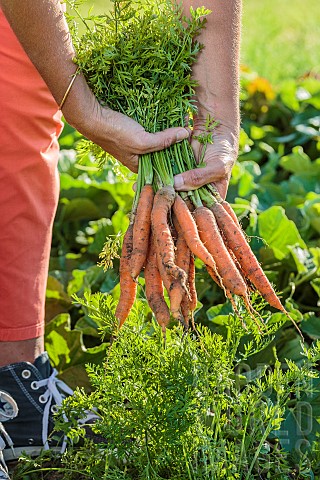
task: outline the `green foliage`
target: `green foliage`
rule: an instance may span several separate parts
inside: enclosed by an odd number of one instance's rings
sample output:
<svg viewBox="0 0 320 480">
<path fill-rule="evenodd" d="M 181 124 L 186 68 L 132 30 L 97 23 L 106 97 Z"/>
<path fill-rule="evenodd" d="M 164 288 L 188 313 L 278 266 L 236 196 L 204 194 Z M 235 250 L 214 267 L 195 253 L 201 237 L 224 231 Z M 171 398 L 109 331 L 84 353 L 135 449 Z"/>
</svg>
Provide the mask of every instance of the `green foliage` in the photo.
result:
<svg viewBox="0 0 320 480">
<path fill-rule="evenodd" d="M 64 412 L 70 420 L 67 426 L 63 419 L 56 425 L 74 439 L 84 435 L 76 420 L 84 409 L 98 408 L 99 419 L 92 428 L 95 434 L 106 441 L 96 446 L 85 440 L 85 445 L 76 450 L 70 449 L 62 459 L 62 471 L 65 465 L 64 479 L 76 479 L 80 470 L 86 479 L 178 479 L 182 480 L 201 479 L 268 479 L 311 478 L 312 468 L 305 454 L 319 429 L 319 424 L 314 420 L 310 425 L 310 400 L 318 398 L 314 388 L 319 382 L 316 367 L 320 357 L 319 343 L 309 350 L 303 349 L 303 360 L 299 367 L 293 362 L 287 361 L 284 367 L 277 359 L 273 370 L 261 366 L 256 372 L 245 368 L 248 357 L 262 352 L 269 340 L 258 336 L 248 341 L 239 321 L 229 314 L 229 334 L 227 339 L 200 326 L 196 334 L 185 335 L 179 326 L 168 331 L 165 345 L 160 327 L 145 322 L 141 308 L 135 310 L 131 318 L 119 332 L 115 329 L 114 307 L 111 297 L 98 294 L 81 301 L 91 312 L 92 318 L 99 319 L 107 335 L 113 334 L 114 339 L 103 364 L 86 367 L 94 390 L 87 394 L 78 388 L 74 396 L 65 401 Z M 294 473 L 300 462 L 302 466 L 298 477 Z M 302 445 L 301 440 L 306 440 L 310 445 Z"/>
<path fill-rule="evenodd" d="M 50 357 L 52 365 L 58 369 L 61 379 L 67 379 L 68 384 L 72 389 L 80 385 L 89 387 L 88 379 L 84 368 L 84 363 L 102 363 L 105 357 L 107 344 L 103 343 L 95 347 L 89 348 L 85 347 L 83 341 L 83 332 L 86 330 L 82 324 L 80 328 L 79 321 L 72 330 L 71 325 L 69 314 L 60 314 L 47 324 L 45 335 L 45 347 Z M 96 331 L 99 327 L 98 323 L 91 319 L 91 328 Z M 87 330 L 90 325 L 86 325 Z"/>
<path fill-rule="evenodd" d="M 320 14 L 318 6 L 318 0 L 305 0 L 303 13 L 300 0 L 270 0 L 266 2 L 258 2 L 254 0 L 243 0 L 242 34 L 241 57 L 243 63 L 270 80 L 274 85 L 289 79 L 297 78 L 311 71 L 320 74 Z"/>
<path fill-rule="evenodd" d="M 123 112 L 135 119 L 149 131 L 157 131 L 165 126 L 179 125 L 181 120 L 181 111 L 188 111 L 191 107 L 190 101 L 195 83 L 191 78 L 191 65 L 201 47 L 194 38 L 205 23 L 205 17 L 210 11 L 203 8 L 191 9 L 191 20 L 184 19 L 186 24 L 179 20 L 181 7 L 166 0 L 155 2 L 142 2 L 138 0 L 127 2 L 115 0 L 112 11 L 104 16 L 89 17 L 90 26 L 83 36 L 74 36 L 77 52 L 76 62 L 80 67 L 93 91 L 102 104 L 107 103 L 112 108 Z M 146 104 L 148 109 L 146 114 Z"/>
<path fill-rule="evenodd" d="M 266 2 L 258 2 L 254 0 L 243 0 L 241 62 L 270 80 L 273 84 L 277 84 L 288 79 L 297 78 L 311 71 L 319 74 L 320 68 L 320 14 L 318 6 L 318 0 L 305 0 L 303 13 L 301 7 L 301 0 L 270 0 Z M 86 0 L 80 10 L 85 13 L 91 8 L 97 14 L 102 13 L 112 6 L 111 0 Z M 202 2 L 210 8 L 211 2 Z"/>
</svg>

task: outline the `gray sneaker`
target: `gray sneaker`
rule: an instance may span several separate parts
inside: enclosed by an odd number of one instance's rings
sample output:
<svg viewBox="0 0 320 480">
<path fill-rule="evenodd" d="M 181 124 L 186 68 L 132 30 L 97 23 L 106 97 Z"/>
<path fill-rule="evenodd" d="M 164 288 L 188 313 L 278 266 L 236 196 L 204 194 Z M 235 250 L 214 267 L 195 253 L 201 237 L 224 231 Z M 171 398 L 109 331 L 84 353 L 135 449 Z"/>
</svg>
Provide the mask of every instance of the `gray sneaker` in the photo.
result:
<svg viewBox="0 0 320 480">
<path fill-rule="evenodd" d="M 10 480 L 9 473 L 4 458 L 3 451 L 8 448 L 11 449 L 13 456 L 14 454 L 13 441 L 2 423 L 12 420 L 17 417 L 18 413 L 18 407 L 15 401 L 10 394 L 4 391 L 0 390 L 0 480 Z"/>
<path fill-rule="evenodd" d="M 58 373 L 50 364 L 48 356 L 46 351 L 35 360 L 34 364 L 27 362 L 22 362 L 9 365 L 0 368 L 0 388 L 9 393 L 14 398 L 20 413 L 14 416 L 6 425 L 6 432 L 12 441 L 14 448 L 7 442 L 3 449 L 3 457 L 6 462 L 17 459 L 23 452 L 32 457 L 38 456 L 42 450 L 53 450 L 57 452 L 64 452 L 66 445 L 66 439 L 63 434 L 51 436 L 54 426 L 54 416 L 65 397 L 73 394 L 72 390 L 63 382 L 56 377 Z M 86 412 L 88 416 L 79 423 L 93 422 L 97 417 L 93 412 Z"/>
</svg>

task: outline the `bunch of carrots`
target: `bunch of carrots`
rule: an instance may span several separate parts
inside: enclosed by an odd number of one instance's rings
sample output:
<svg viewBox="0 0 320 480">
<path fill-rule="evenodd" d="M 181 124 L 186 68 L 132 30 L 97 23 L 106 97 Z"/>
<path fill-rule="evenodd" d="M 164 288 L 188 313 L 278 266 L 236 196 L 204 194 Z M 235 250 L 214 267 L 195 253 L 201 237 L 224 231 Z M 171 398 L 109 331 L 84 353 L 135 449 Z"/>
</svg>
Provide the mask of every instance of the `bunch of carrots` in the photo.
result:
<svg viewBox="0 0 320 480">
<path fill-rule="evenodd" d="M 146 184 L 142 188 L 138 204 L 124 238 L 120 266 L 120 285 L 121 293 L 116 312 L 120 328 L 127 318 L 135 300 L 138 276 L 144 271 L 146 297 L 153 312 L 164 333 L 170 321 L 171 316 L 182 323 L 186 329 L 193 320 L 193 314 L 197 304 L 197 295 L 195 285 L 195 270 L 194 257 L 199 258 L 205 265 L 208 272 L 212 278 L 223 290 L 226 296 L 231 302 L 236 313 L 238 313 L 234 297 L 238 296 L 242 299 L 249 313 L 262 332 L 259 316 L 250 303 L 250 292 L 256 290 L 273 307 L 289 316 L 279 299 L 251 249 L 236 216 L 229 203 L 220 198 L 216 191 L 210 196 L 204 189 L 200 194 L 206 200 L 203 204 L 195 206 L 188 196 L 185 201 L 174 189 L 172 185 L 164 185 L 155 192 L 152 184 Z M 164 287 L 170 300 L 170 306 L 165 302 Z"/>
<path fill-rule="evenodd" d="M 235 214 L 228 203 L 221 198 L 213 186 L 209 185 L 185 194 L 177 194 L 173 187 L 174 175 L 198 167 L 192 148 L 187 139 L 164 150 L 144 155 L 140 158 L 137 184 L 130 224 L 124 238 L 120 263 L 120 298 L 116 311 L 120 327 L 124 323 L 135 300 L 139 275 L 144 274 L 146 298 L 164 332 L 172 316 L 188 328 L 197 304 L 194 258 L 199 258 L 205 265 L 211 277 L 223 290 L 237 312 L 236 297 L 240 297 L 260 330 L 263 324 L 249 301 L 252 290 L 257 290 L 269 304 L 288 315 L 251 250 Z M 190 10 L 190 16 L 183 17 L 180 3 L 169 0 L 158 0 L 151 2 L 139 0 L 113 0 L 114 10 L 105 16 L 82 19 L 87 30 L 80 38 L 75 31 L 73 39 L 77 49 L 76 62 L 101 103 L 132 117 L 148 131 L 153 132 L 184 124 L 185 118 L 196 113 L 195 80 L 191 77 L 192 65 L 203 47 L 196 38 L 205 24 L 207 15 L 212 13 L 203 7 Z M 198 137 L 205 153 L 206 145 L 212 141 L 215 122 L 209 118 L 204 133 Z M 93 152 L 101 164 L 107 154 L 90 142 L 84 141 L 81 146 L 83 153 Z M 164 288 L 171 302 L 165 303 Z"/>
</svg>

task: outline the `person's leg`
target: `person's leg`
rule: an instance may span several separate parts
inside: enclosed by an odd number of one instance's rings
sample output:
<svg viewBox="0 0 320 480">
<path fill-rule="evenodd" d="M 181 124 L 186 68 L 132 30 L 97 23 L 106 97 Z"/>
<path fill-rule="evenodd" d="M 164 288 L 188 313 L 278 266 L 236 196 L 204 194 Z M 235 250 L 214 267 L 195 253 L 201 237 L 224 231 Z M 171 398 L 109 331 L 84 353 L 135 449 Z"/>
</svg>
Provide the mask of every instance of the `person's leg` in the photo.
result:
<svg viewBox="0 0 320 480">
<path fill-rule="evenodd" d="M 0 342 L 0 367 L 10 364 L 21 362 L 27 362 L 34 363 L 35 359 L 44 351 L 44 340 L 43 336 L 32 339 L 19 341 L 15 342 Z"/>
<path fill-rule="evenodd" d="M 52 226 L 59 196 L 59 178 L 57 167 L 59 151 L 57 137 L 61 130 L 61 112 L 57 115 L 57 105 L 44 82 L 19 43 L 0 9 L 0 135 L 1 141 L 0 166 L 0 365 L 14 363 L 23 359 L 33 361 L 43 347 L 45 296 L 50 254 Z"/>
<path fill-rule="evenodd" d="M 0 430 L 0 458 L 4 458 L 4 462 L 14 459 L 28 446 L 36 455 L 44 445 L 48 446 L 47 439 L 53 426 L 53 413 L 55 406 L 61 402 L 60 387 L 65 388 L 56 378 L 56 373 L 50 364 L 43 342 L 46 287 L 50 255 L 52 227 L 59 196 L 59 176 L 57 168 L 59 150 L 57 138 L 62 126 L 61 112 L 57 115 L 57 106 L 47 87 L 19 44 L 0 9 L 0 135 L 1 141 L 0 164 L 0 392 L 13 399 L 17 405 L 18 413 L 15 417 L 7 420 Z M 15 451 L 9 447 L 13 443 Z M 71 391 L 65 386 L 66 393 Z M 0 410 L 3 405 L 0 398 Z"/>
</svg>

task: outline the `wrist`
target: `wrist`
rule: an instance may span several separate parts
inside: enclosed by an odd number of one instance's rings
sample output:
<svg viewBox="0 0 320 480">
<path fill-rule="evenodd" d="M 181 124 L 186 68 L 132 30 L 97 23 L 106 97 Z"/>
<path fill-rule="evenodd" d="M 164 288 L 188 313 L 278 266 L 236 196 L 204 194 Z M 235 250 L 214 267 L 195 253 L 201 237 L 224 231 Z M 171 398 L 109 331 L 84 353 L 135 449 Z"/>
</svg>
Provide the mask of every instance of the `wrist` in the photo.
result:
<svg viewBox="0 0 320 480">
<path fill-rule="evenodd" d="M 81 73 L 79 73 L 76 77 L 68 94 L 64 102 L 61 110 L 67 122 L 68 123 L 82 134 L 85 135 L 94 117 L 93 112 L 97 101 Z"/>
<path fill-rule="evenodd" d="M 205 102 L 198 102 L 197 107 L 198 109 L 194 119 L 196 127 L 204 126 L 208 117 L 209 116 L 221 126 L 221 130 L 223 129 L 231 131 L 234 135 L 238 136 L 240 128 L 240 110 L 239 99 L 233 97 L 217 98 L 212 97 Z"/>
<path fill-rule="evenodd" d="M 215 108 L 211 108 L 199 109 L 197 113 L 194 117 L 194 132 L 203 131 L 206 129 L 205 125 L 209 115 L 213 121 L 218 122 L 214 129 L 214 133 L 225 138 L 230 139 L 231 143 L 237 144 L 239 139 L 240 129 L 240 115 L 238 111 L 233 111 L 230 105 L 220 111 Z"/>
</svg>

